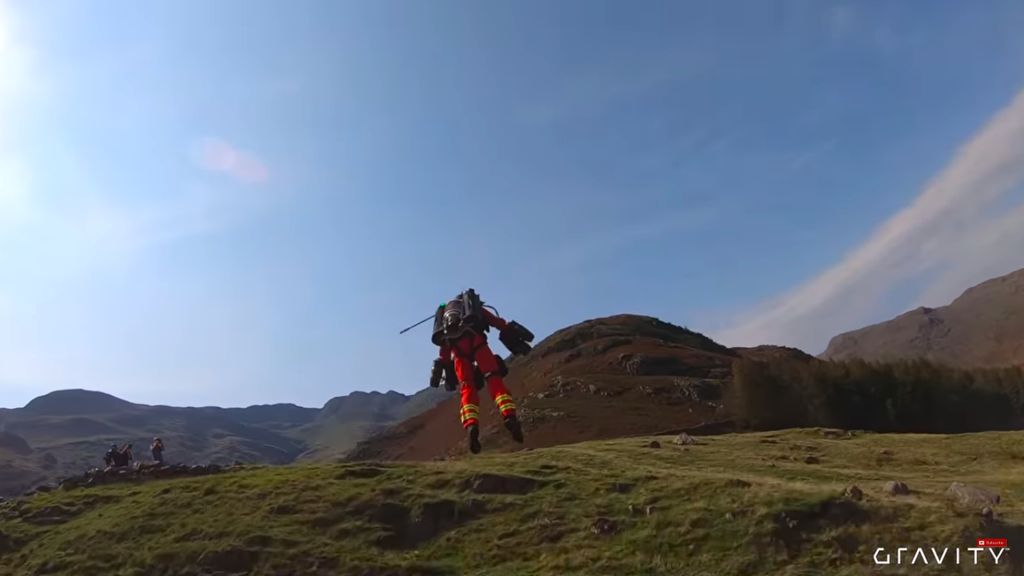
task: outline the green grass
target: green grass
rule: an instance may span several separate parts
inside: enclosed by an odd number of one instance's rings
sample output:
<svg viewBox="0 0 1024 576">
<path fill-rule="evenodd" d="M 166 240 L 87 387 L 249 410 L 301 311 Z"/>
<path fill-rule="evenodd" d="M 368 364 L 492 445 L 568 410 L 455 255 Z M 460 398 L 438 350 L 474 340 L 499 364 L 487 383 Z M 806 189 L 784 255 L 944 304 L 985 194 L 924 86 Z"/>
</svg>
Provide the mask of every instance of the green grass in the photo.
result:
<svg viewBox="0 0 1024 576">
<path fill-rule="evenodd" d="M 872 574 L 871 556 L 876 546 L 966 546 L 979 532 L 979 515 L 953 509 L 943 494 L 951 482 L 960 481 L 995 489 L 1003 496 L 996 516 L 1010 527 L 1024 520 L 1024 433 L 989 433 L 953 436 L 863 434 L 834 440 L 814 429 L 705 438 L 685 450 L 662 437 L 660 450 L 643 446 L 652 438 L 596 442 L 511 454 L 485 454 L 461 461 L 411 464 L 333 464 L 259 468 L 217 476 L 44 494 L 0 507 L 0 574 L 207 574 L 216 573 L 289 574 L 443 574 L 504 575 Z M 464 481 L 480 473 L 527 476 L 542 481 L 536 490 L 526 495 L 470 493 Z M 822 503 L 834 501 L 850 483 L 865 491 L 864 501 L 829 514 L 816 514 Z M 985 573 L 990 570 L 974 566 L 917 567 L 883 569 L 884 574 Z M 893 498 L 882 491 L 884 481 L 904 480 L 914 494 Z M 597 517 L 611 518 L 619 527 L 614 535 L 596 535 L 589 529 Z M 809 515 L 791 530 L 777 528 L 780 512 L 798 518 L 803 510 Z M 391 522 L 397 510 L 410 512 L 408 522 Z M 625 493 L 612 489 L 615 482 L 632 485 Z M 49 524 L 39 518 L 64 518 L 63 523 Z M 821 459 L 819 464 L 804 463 L 807 454 Z M 418 517 L 441 518 L 437 526 Z M 406 534 L 393 535 L 400 523 Z"/>
</svg>

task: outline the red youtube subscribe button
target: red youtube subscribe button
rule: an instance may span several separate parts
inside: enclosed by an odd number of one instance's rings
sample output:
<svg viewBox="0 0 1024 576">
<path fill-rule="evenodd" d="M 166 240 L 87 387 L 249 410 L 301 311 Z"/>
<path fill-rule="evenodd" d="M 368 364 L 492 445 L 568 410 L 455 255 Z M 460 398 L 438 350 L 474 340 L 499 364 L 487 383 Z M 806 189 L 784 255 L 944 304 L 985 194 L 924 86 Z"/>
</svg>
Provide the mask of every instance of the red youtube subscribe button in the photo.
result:
<svg viewBox="0 0 1024 576">
<path fill-rule="evenodd" d="M 1007 547 L 1007 538 L 979 538 L 977 541 L 977 546 L 985 548 L 1003 548 Z"/>
</svg>

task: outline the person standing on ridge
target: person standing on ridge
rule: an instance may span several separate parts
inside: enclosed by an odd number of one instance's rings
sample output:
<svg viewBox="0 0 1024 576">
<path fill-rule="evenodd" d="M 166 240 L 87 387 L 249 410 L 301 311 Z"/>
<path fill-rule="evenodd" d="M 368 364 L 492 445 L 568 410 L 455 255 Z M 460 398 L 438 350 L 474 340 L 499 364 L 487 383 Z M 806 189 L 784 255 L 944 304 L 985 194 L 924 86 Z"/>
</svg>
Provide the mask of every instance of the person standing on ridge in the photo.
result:
<svg viewBox="0 0 1024 576">
<path fill-rule="evenodd" d="M 130 466 L 134 460 L 133 444 L 129 443 L 123 447 L 121 451 L 123 456 L 124 466 Z"/>
<path fill-rule="evenodd" d="M 157 463 L 163 464 L 163 457 L 164 445 L 162 441 L 159 437 L 153 439 L 151 447 L 152 456 Z"/>
<path fill-rule="evenodd" d="M 118 468 L 128 466 L 130 462 L 129 451 L 130 445 L 126 444 L 115 450 L 112 455 L 113 466 Z"/>
<path fill-rule="evenodd" d="M 116 444 L 112 444 L 111 446 L 105 454 L 103 459 L 105 464 L 108 468 L 115 465 L 118 448 Z"/>
<path fill-rule="evenodd" d="M 430 383 L 431 387 L 438 387 L 444 374 L 447 388 L 453 389 L 452 368 L 460 387 L 460 419 L 468 438 L 470 452 L 480 453 L 478 390 L 485 383 L 504 421 L 504 425 L 516 442 L 522 443 L 524 439 L 515 404 L 502 379 L 508 373 L 504 363 L 488 346 L 486 334 L 492 326 L 500 332 L 499 338 L 513 354 L 527 354 L 531 348 L 528 342 L 533 341 L 533 334 L 514 321 L 508 322 L 486 309 L 476 292 L 470 289 L 437 308 L 432 342 L 439 347 L 439 357 L 435 360 Z"/>
</svg>

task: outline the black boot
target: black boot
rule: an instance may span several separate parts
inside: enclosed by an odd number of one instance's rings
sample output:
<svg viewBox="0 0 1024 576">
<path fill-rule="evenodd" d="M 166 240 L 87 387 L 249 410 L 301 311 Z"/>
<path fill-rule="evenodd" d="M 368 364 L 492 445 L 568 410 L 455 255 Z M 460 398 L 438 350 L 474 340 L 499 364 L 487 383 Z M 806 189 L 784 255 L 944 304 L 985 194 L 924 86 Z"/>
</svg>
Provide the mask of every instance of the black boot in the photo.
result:
<svg viewBox="0 0 1024 576">
<path fill-rule="evenodd" d="M 524 438 L 521 426 L 516 414 L 511 414 L 505 419 L 504 424 L 506 428 L 511 434 L 513 439 L 518 443 L 524 443 Z"/>
<path fill-rule="evenodd" d="M 470 451 L 474 454 L 478 454 L 481 450 L 481 445 L 479 439 L 479 427 L 477 424 L 473 424 L 468 427 L 468 439 Z"/>
</svg>

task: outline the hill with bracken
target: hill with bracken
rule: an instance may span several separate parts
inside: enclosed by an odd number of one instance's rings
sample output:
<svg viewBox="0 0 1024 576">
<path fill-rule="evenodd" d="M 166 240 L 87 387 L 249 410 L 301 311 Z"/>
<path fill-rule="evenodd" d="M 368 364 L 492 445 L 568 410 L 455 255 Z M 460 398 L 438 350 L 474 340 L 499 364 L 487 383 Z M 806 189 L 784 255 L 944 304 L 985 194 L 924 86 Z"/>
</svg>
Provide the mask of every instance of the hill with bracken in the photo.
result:
<svg viewBox="0 0 1024 576">
<path fill-rule="evenodd" d="M 1024 268 L 1007 275 L 989 280 L 969 289 L 947 306 L 936 308 L 921 307 L 884 322 L 838 335 L 832 339 L 822 357 L 831 360 L 861 359 L 875 361 L 885 361 L 920 358 L 961 367 L 984 367 L 1024 365 Z"/>
<path fill-rule="evenodd" d="M 811 358 L 795 349 L 768 346 L 731 350 L 696 332 L 645 316 L 621 315 L 587 321 L 558 331 L 538 343 L 529 355 L 510 359 L 507 384 L 518 406 L 526 435 L 525 446 L 530 448 L 691 428 L 720 426 L 729 420 L 722 406 L 722 387 L 729 379 L 735 359 Z M 450 399 L 361 443 L 349 454 L 350 459 L 425 460 L 454 456 L 466 452 L 463 432 L 458 421 L 458 397 L 453 392 Z M 509 438 L 486 391 L 481 391 L 481 426 L 484 451 L 519 449 Z"/>
</svg>

